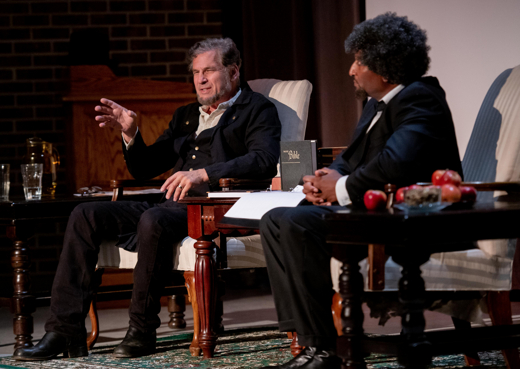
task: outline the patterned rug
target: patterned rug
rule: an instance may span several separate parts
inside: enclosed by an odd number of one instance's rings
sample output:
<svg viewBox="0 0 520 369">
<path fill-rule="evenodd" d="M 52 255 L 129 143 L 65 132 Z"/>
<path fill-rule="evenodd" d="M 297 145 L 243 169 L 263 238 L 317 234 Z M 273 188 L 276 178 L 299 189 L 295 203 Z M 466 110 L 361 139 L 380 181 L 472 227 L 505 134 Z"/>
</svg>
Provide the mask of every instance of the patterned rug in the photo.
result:
<svg viewBox="0 0 520 369">
<path fill-rule="evenodd" d="M 151 356 L 133 359 L 114 359 L 111 354 L 113 347 L 98 347 L 91 351 L 88 357 L 72 359 L 60 359 L 38 362 L 22 362 L 13 360 L 9 357 L 0 358 L 0 368 L 57 369 L 101 369 L 122 368 L 135 369 L 139 368 L 148 369 L 171 368 L 179 369 L 186 368 L 219 368 L 223 369 L 248 368 L 259 368 L 263 366 L 280 364 L 289 361 L 292 357 L 290 353 L 290 342 L 286 335 L 270 328 L 251 330 L 247 329 L 228 331 L 219 337 L 217 349 L 214 359 L 204 360 L 200 357 L 191 357 L 188 349 L 191 342 L 192 334 L 185 334 L 159 339 L 157 353 Z M 480 353 L 481 363 L 480 369 L 507 369 L 500 351 Z M 435 357 L 431 369 L 446 369 L 465 368 L 463 355 Z M 368 369 L 401 368 L 396 362 L 396 358 L 382 355 L 373 355 L 366 359 Z"/>
</svg>

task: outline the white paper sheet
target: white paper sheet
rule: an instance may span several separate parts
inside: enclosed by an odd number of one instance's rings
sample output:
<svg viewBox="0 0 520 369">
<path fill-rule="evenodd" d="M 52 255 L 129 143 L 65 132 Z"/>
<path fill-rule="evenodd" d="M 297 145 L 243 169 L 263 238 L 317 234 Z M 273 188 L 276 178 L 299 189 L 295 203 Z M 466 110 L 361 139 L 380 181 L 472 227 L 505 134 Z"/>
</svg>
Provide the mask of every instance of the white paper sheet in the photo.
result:
<svg viewBox="0 0 520 369">
<path fill-rule="evenodd" d="M 238 200 L 224 216 L 230 218 L 253 219 L 260 220 L 263 215 L 270 210 L 277 207 L 296 207 L 306 196 L 302 193 L 275 191 L 271 191 L 269 192 L 251 193 L 245 195 Z"/>
</svg>

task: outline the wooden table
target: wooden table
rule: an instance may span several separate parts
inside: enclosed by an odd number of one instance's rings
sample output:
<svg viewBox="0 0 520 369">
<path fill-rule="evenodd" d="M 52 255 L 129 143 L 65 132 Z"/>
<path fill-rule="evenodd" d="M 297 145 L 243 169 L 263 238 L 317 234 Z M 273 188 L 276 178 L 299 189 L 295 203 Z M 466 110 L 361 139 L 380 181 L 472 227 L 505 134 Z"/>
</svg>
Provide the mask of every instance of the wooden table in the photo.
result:
<svg viewBox="0 0 520 369">
<path fill-rule="evenodd" d="M 395 209 L 376 211 L 348 208 L 325 216 L 328 228 L 327 242 L 333 244 L 334 255 L 343 262 L 340 284 L 340 293 L 343 299 L 342 321 L 344 335 L 338 338 L 338 355 L 343 358 L 345 368 L 366 368 L 364 357 L 371 352 L 398 354 L 399 362 L 407 367 L 421 367 L 431 362 L 432 355 L 458 353 L 483 350 L 516 348 L 520 346 L 520 325 L 477 328 L 472 328 L 469 333 L 452 331 L 448 334 L 442 332 L 424 333 L 425 322 L 423 313 L 426 291 L 419 267 L 428 260 L 432 253 L 465 249 L 472 247 L 465 242 L 485 239 L 520 238 L 520 202 L 491 202 L 487 203 L 477 203 L 472 207 L 453 205 L 440 211 L 429 213 L 405 213 Z M 399 283 L 399 300 L 403 304 L 402 333 L 398 338 L 367 338 L 363 332 L 363 313 L 361 307 L 361 300 L 363 292 L 363 279 L 359 271 L 359 261 L 366 256 L 366 246 L 368 244 L 385 244 L 385 250 L 402 268 L 402 277 Z"/>
<path fill-rule="evenodd" d="M 54 198 L 44 198 L 39 201 L 27 201 L 22 197 L 13 197 L 7 202 L 0 202 L 0 225 L 6 226 L 7 237 L 12 241 L 13 249 L 11 255 L 11 264 L 13 268 L 13 295 L 11 299 L 11 310 L 14 315 L 13 322 L 13 331 L 15 335 L 15 348 L 32 346 L 33 321 L 32 314 L 35 310 L 35 298 L 31 293 L 30 287 L 31 281 L 29 270 L 31 262 L 29 248 L 26 241 L 34 235 L 35 225 L 38 222 L 68 219 L 71 212 L 80 203 L 91 201 L 111 201 L 111 196 L 95 197 L 83 197 L 58 195 Z M 131 197 L 135 201 L 145 200 L 147 195 L 136 195 Z"/>
</svg>

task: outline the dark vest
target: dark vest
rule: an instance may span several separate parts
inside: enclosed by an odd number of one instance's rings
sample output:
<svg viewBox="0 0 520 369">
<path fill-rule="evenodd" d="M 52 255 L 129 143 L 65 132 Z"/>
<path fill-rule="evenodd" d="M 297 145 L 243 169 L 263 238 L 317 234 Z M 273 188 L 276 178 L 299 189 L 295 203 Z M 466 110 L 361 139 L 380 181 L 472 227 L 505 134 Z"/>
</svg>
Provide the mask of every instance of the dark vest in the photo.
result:
<svg viewBox="0 0 520 369">
<path fill-rule="evenodd" d="M 195 138 L 195 132 L 190 135 L 186 140 L 181 151 L 181 155 L 184 159 L 184 163 L 181 169 L 183 171 L 190 171 L 204 168 L 212 164 L 210 145 L 211 138 L 215 127 L 203 131 Z M 211 191 L 207 182 L 189 190 L 189 196 L 207 196 L 206 192 Z"/>
</svg>

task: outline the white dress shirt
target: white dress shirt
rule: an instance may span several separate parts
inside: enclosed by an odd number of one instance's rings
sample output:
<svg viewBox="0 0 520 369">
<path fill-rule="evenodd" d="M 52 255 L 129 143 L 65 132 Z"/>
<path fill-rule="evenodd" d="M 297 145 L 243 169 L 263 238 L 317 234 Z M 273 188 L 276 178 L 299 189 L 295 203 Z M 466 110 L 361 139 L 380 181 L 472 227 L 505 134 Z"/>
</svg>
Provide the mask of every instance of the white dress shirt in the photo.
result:
<svg viewBox="0 0 520 369">
<path fill-rule="evenodd" d="M 339 204 L 343 206 L 347 205 L 351 203 L 350 197 L 346 188 L 346 183 L 348 175 L 340 177 L 336 183 L 335 187 L 336 197 Z M 387 105 L 390 100 L 398 94 L 405 86 L 401 84 L 393 89 L 384 96 L 380 101 L 384 101 Z M 365 134 L 369 132 L 372 128 L 378 121 L 382 115 L 382 111 L 378 111 L 377 113 L 371 122 Z"/>
</svg>

